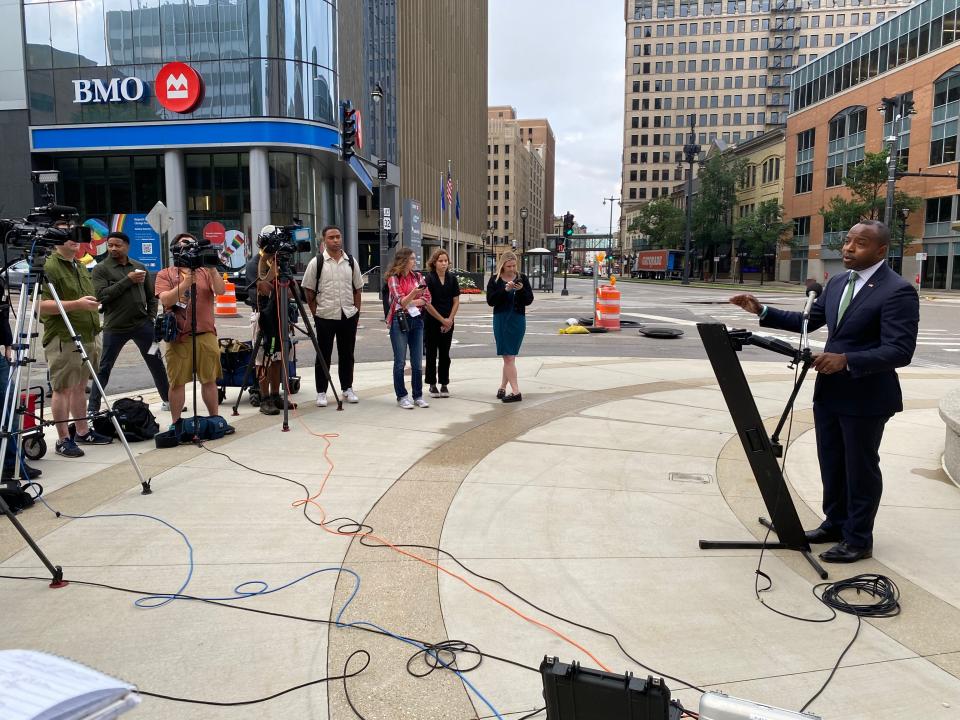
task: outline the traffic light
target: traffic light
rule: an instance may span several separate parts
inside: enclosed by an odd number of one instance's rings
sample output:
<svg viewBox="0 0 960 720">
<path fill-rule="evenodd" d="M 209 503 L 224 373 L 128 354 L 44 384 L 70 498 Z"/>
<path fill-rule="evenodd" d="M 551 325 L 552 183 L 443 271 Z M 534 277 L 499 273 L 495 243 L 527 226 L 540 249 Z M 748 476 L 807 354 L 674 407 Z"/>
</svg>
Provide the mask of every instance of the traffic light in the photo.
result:
<svg viewBox="0 0 960 720">
<path fill-rule="evenodd" d="M 573 236 L 574 232 L 574 217 L 572 213 L 568 212 L 564 215 L 563 222 L 563 233 L 564 237 L 569 237 Z"/>
<path fill-rule="evenodd" d="M 344 102 L 342 106 L 341 129 L 341 154 L 343 159 L 347 160 L 355 154 L 355 146 L 357 142 L 357 116 L 356 111 L 349 102 Z"/>
</svg>

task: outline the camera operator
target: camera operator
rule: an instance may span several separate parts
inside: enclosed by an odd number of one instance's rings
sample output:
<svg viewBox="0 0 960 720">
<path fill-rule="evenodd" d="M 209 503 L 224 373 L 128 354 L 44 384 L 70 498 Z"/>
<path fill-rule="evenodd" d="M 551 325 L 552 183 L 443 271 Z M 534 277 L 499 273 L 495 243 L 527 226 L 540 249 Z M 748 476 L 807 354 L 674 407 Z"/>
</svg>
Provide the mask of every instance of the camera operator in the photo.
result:
<svg viewBox="0 0 960 720">
<path fill-rule="evenodd" d="M 168 393 L 169 388 L 164 366 L 158 355 L 149 352 L 154 340 L 154 319 L 157 313 L 157 299 L 154 293 L 153 281 L 143 264 L 129 258 L 130 240 L 123 232 L 112 232 L 107 237 L 107 249 L 109 257 L 98 263 L 92 273 L 96 295 L 104 310 L 103 346 L 98 374 L 100 384 L 106 388 L 114 364 L 122 348 L 130 341 L 134 342 L 151 374 L 162 401 L 164 410 L 169 410 Z M 101 395 L 95 384 L 88 400 L 88 409 L 91 414 L 99 410 Z"/>
<path fill-rule="evenodd" d="M 95 432 L 88 425 L 86 414 L 86 386 L 89 379 L 89 372 L 46 284 L 42 288 L 40 312 L 44 326 L 42 343 L 49 370 L 53 393 L 51 407 L 59 438 L 56 444 L 56 453 L 64 457 L 73 458 L 85 456 L 79 445 L 103 445 L 111 443 L 112 439 Z M 44 272 L 48 283 L 55 288 L 74 330 L 80 339 L 93 367 L 98 367 L 99 353 L 97 338 L 100 332 L 98 313 L 98 302 L 90 273 L 75 258 L 80 245 L 72 237 L 54 246 L 54 251 L 45 261 Z M 68 422 L 71 417 L 75 423 L 75 436 L 71 433 Z M 69 229 L 68 223 L 57 223 L 56 228 L 63 230 Z"/>
<path fill-rule="evenodd" d="M 176 340 L 167 345 L 165 356 L 169 383 L 169 399 L 173 423 L 178 421 L 184 406 L 186 384 L 192 380 L 195 370 L 203 401 L 210 417 L 219 415 L 217 380 L 221 375 L 220 350 L 216 334 L 214 311 L 215 295 L 225 293 L 224 279 L 215 270 L 208 267 L 188 268 L 175 265 L 162 270 L 157 274 L 155 291 L 164 310 L 172 310 L 176 316 L 178 332 Z M 174 238 L 170 248 L 176 258 L 184 258 L 199 245 L 195 237 L 188 233 L 181 233 Z M 193 364 L 193 340 L 196 344 L 196 369 Z M 194 303 L 196 310 L 196 328 L 192 327 Z M 196 297 L 191 297 L 193 283 L 196 282 Z"/>
<path fill-rule="evenodd" d="M 330 368 L 334 339 L 336 339 L 338 355 L 338 374 L 344 397 L 350 404 L 360 402 L 352 387 L 355 361 L 354 353 L 360 313 L 363 280 L 356 261 L 343 251 L 342 232 L 337 226 L 326 226 L 322 230 L 323 252 L 311 259 L 304 273 L 302 284 L 310 310 L 314 316 L 318 341 L 326 367 Z M 327 406 L 326 392 L 328 381 L 321 365 L 318 361 L 315 367 L 318 408 Z"/>
<path fill-rule="evenodd" d="M 257 242 L 261 252 L 247 263 L 246 277 L 251 283 L 250 291 L 251 303 L 256 313 L 261 342 L 257 362 L 259 368 L 260 412 L 266 415 L 278 415 L 283 408 L 282 389 L 283 348 L 281 344 L 281 324 L 278 312 L 275 284 L 278 274 L 277 246 L 271 241 L 276 230 L 273 226 L 265 226 Z M 295 408 L 296 404 L 291 402 L 289 406 Z"/>
</svg>

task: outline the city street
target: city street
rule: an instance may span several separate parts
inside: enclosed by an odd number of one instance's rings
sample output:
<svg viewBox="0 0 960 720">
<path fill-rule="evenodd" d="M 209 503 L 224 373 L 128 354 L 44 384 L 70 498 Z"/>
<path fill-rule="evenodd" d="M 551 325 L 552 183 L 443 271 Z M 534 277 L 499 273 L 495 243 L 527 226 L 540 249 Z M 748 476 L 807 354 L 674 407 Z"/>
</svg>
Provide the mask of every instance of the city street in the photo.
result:
<svg viewBox="0 0 960 720">
<path fill-rule="evenodd" d="M 616 333 L 565 336 L 556 334 L 568 318 L 591 316 L 592 280 L 568 279 L 569 297 L 560 296 L 561 278 L 556 293 L 538 293 L 527 315 L 527 329 L 522 354 L 534 356 L 615 356 L 619 357 L 705 359 L 695 326 L 697 322 L 722 322 L 732 327 L 759 330 L 757 319 L 726 302 L 737 291 L 726 288 L 681 287 L 679 283 L 670 284 L 621 282 L 621 318 L 649 325 L 672 325 L 684 331 L 683 338 L 666 340 L 644 337 L 631 327 Z M 918 367 L 952 369 L 960 366 L 960 299 L 941 294 L 922 298 L 920 335 L 913 365 Z M 491 312 L 482 295 L 464 296 L 459 314 L 452 354 L 455 358 L 482 358 L 494 355 Z M 357 362 L 385 361 L 392 358 L 389 341 L 383 328 L 381 307 L 374 293 L 365 295 L 357 347 Z M 150 377 L 132 343 L 125 348 L 112 374 L 108 395 L 116 395 L 150 386 Z M 801 309 L 804 299 L 798 288 L 780 285 L 773 289 L 746 284 L 744 291 L 756 294 L 764 303 L 788 309 Z M 250 338 L 249 307 L 239 303 L 240 317 L 217 320 L 221 338 Z M 299 366 L 313 367 L 315 354 L 308 338 L 298 333 L 297 353 Z M 744 360 L 781 362 L 781 358 L 759 349 L 747 348 L 741 353 Z M 811 344 L 815 350 L 826 342 L 825 328 L 812 335 Z M 769 333 L 796 343 L 796 335 Z"/>
</svg>

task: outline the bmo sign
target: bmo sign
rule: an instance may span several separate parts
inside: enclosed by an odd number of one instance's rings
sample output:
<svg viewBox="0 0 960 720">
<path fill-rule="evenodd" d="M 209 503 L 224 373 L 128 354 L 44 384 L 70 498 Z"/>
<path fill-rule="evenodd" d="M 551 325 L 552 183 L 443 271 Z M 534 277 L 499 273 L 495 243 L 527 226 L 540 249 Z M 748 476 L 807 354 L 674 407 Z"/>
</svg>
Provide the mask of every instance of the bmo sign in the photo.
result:
<svg viewBox="0 0 960 720">
<path fill-rule="evenodd" d="M 95 103 L 124 102 L 124 101 L 133 102 L 143 99 L 146 92 L 146 87 L 143 81 L 135 77 L 115 78 L 107 82 L 100 79 L 88 80 L 72 80 L 75 89 L 74 103 L 84 104 Z"/>
<path fill-rule="evenodd" d="M 164 65 L 158 73 L 155 80 L 155 95 L 160 105 L 173 112 L 184 114 L 192 112 L 202 102 L 204 86 L 202 78 L 198 72 L 185 63 L 174 62 Z M 100 79 L 72 81 L 74 86 L 74 103 L 81 104 L 136 102 L 146 98 L 147 88 L 143 80 L 135 77 L 117 78 L 106 81 Z"/>
</svg>

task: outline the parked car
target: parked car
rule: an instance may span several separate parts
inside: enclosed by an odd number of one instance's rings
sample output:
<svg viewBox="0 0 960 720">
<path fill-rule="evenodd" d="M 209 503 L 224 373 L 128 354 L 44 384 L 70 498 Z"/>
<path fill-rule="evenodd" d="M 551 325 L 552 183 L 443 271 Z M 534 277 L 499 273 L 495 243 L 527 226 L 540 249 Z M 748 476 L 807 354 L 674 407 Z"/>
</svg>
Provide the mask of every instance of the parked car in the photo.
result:
<svg viewBox="0 0 960 720">
<path fill-rule="evenodd" d="M 583 267 L 573 263 L 570 267 L 570 274 L 581 274 L 583 271 Z"/>
<path fill-rule="evenodd" d="M 224 265 L 218 265 L 217 270 L 222 276 L 225 275 L 226 281 L 235 284 L 235 293 L 238 301 L 245 301 L 248 294 L 247 283 L 244 267 L 238 268 L 231 268 Z"/>
<path fill-rule="evenodd" d="M 0 272 L 0 276 L 8 288 L 18 288 L 22 286 L 29 272 L 29 262 L 26 260 L 19 260 L 11 265 L 5 270 Z"/>
<path fill-rule="evenodd" d="M 586 266 L 581 270 L 581 275 L 591 277 L 594 275 L 594 268 L 591 264 L 590 266 Z"/>
</svg>

